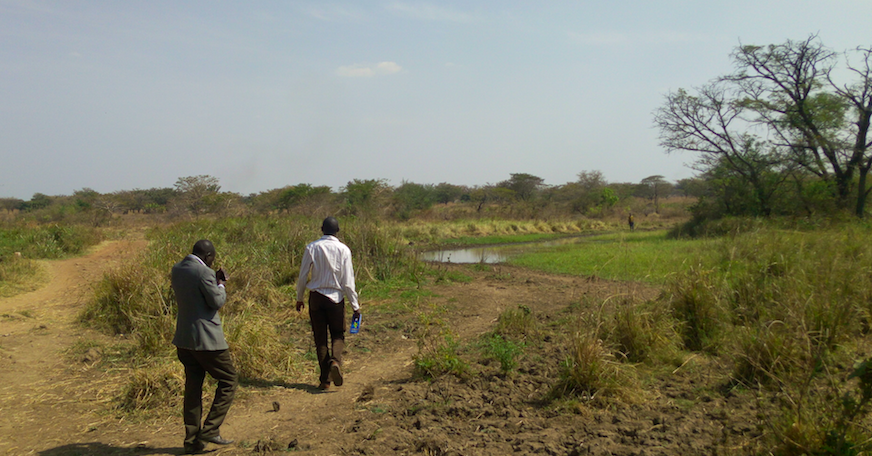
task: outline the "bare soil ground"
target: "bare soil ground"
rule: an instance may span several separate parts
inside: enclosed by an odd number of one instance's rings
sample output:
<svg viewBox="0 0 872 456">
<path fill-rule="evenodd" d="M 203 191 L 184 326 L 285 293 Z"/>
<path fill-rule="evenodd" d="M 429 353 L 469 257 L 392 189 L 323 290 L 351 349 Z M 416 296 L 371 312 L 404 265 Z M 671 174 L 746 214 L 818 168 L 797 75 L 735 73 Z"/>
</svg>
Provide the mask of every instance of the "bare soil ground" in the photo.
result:
<svg viewBox="0 0 872 456">
<path fill-rule="evenodd" d="M 720 393 L 716 380 L 722 367 L 692 356 L 682 365 L 644 379 L 638 402 L 618 402 L 606 407 L 587 406 L 583 400 L 558 407 L 544 399 L 559 374 L 559 363 L 568 350 L 557 336 L 528 346 L 516 372 L 503 376 L 498 364 L 471 353 L 471 374 L 465 377 L 445 376 L 429 382 L 412 377 L 416 342 L 408 330 L 365 334 L 367 327 L 390 323 L 368 320 L 364 306 L 364 333 L 348 337 L 344 385 L 324 393 L 315 388 L 316 378 L 271 387 L 244 386 L 221 432 L 237 442 L 226 447 L 208 446 L 212 455 L 301 453 L 306 455 L 387 454 L 471 455 L 534 454 L 559 455 L 655 455 L 741 454 L 747 452 L 761 433 L 752 401 L 730 392 Z M 96 361 L 86 356 L 71 360 L 67 350 L 78 341 L 106 337 L 80 328 L 74 320 L 104 270 L 145 245 L 144 241 L 107 241 L 82 258 L 46 262 L 52 281 L 38 291 L 0 300 L 0 454 L 81 455 L 180 455 L 183 430 L 180 412 L 145 420 L 133 420 L 111 412 L 114 393 L 100 387 L 113 373 L 88 368 Z M 556 276 L 502 266 L 488 270 L 450 265 L 473 277 L 471 282 L 430 285 L 429 305 L 445 310 L 441 316 L 462 341 L 471 342 L 493 328 L 498 316 L 507 308 L 527 305 L 545 327 L 579 308 L 579 302 L 597 302 L 623 293 L 652 298 L 659 290 L 637 284 L 607 282 L 578 277 Z"/>
</svg>

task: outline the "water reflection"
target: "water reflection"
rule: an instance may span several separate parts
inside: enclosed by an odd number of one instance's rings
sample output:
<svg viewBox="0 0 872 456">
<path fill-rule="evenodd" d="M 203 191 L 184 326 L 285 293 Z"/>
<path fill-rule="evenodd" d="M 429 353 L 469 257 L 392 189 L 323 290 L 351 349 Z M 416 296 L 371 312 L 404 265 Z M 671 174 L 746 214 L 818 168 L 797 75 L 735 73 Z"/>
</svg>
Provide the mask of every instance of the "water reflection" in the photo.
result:
<svg viewBox="0 0 872 456">
<path fill-rule="evenodd" d="M 477 248 L 468 248 L 452 250 L 445 250 L 426 252 L 421 253 L 421 259 L 427 261 L 449 263 L 499 263 L 505 261 L 509 257 L 504 253 L 499 251 L 493 247 L 479 247 Z"/>
<path fill-rule="evenodd" d="M 451 263 L 486 263 L 491 264 L 505 262 L 511 257 L 537 248 L 548 247 L 577 243 L 589 236 L 575 236 L 545 241 L 541 241 L 504 245 L 495 245 L 424 252 L 420 254 L 420 259 L 424 261 Z"/>
</svg>

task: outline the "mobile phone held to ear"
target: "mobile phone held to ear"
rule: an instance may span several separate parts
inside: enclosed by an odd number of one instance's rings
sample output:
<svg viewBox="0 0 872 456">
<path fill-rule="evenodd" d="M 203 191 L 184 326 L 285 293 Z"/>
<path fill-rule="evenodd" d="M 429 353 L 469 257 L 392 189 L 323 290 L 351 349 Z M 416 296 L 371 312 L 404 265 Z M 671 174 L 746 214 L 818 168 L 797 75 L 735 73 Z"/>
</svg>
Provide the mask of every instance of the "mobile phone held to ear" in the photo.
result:
<svg viewBox="0 0 872 456">
<path fill-rule="evenodd" d="M 355 313 L 352 318 L 350 328 L 349 330 L 350 334 L 356 334 L 359 332 L 362 318 L 360 313 Z"/>
</svg>

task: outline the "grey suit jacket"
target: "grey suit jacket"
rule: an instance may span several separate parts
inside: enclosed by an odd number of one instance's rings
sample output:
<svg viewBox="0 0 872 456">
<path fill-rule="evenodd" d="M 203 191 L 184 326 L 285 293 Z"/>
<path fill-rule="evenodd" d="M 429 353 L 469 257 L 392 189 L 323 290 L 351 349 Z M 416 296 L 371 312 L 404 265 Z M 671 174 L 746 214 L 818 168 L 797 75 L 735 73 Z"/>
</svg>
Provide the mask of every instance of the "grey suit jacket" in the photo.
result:
<svg viewBox="0 0 872 456">
<path fill-rule="evenodd" d="M 171 280 L 178 308 L 176 330 L 172 343 L 180 348 L 198 351 L 208 351 L 223 350 L 229 348 L 224 336 L 221 319 L 217 312 L 225 304 L 226 294 L 224 287 L 218 287 L 215 271 L 205 265 L 196 256 L 190 255 L 172 267 Z"/>
</svg>

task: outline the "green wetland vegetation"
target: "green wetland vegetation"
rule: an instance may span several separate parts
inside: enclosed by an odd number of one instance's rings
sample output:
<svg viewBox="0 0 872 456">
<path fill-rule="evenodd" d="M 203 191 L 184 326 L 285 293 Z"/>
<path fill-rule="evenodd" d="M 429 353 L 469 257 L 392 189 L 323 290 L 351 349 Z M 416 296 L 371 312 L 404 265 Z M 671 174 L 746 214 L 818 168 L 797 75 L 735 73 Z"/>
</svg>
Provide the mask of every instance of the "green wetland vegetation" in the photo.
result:
<svg viewBox="0 0 872 456">
<path fill-rule="evenodd" d="M 510 258 L 510 264 L 558 274 L 588 275 L 611 280 L 626 280 L 641 281 L 662 284 L 678 273 L 686 271 L 702 262 L 709 262 L 713 247 L 717 241 L 709 239 L 680 240 L 668 239 L 666 230 L 638 232 L 625 231 L 580 237 L 574 242 L 552 247 L 532 247 L 529 252 Z"/>
</svg>

